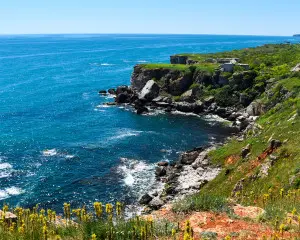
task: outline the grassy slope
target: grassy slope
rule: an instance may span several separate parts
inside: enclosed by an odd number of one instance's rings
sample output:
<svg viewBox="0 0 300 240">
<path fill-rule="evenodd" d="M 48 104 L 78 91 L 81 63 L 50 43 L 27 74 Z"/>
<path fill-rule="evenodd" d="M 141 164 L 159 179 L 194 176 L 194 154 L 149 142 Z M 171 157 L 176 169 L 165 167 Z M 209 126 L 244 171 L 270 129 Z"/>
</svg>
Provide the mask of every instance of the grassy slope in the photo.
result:
<svg viewBox="0 0 300 240">
<path fill-rule="evenodd" d="M 265 93 L 259 94 L 256 98 L 263 103 L 273 107 L 260 117 L 257 121 L 259 128 L 256 132 L 251 131 L 247 133 L 247 137 L 242 141 L 235 139 L 230 140 L 227 144 L 211 152 L 209 155 L 213 163 L 222 165 L 223 169 L 217 178 L 207 184 L 199 193 L 184 201 L 184 204 L 175 206 L 175 210 L 180 211 L 199 210 L 203 210 L 202 205 L 196 202 L 202 201 L 203 196 L 211 196 L 213 202 L 216 197 L 234 198 L 234 200 L 246 205 L 255 205 L 264 208 L 266 211 L 265 215 L 260 220 L 277 225 L 283 222 L 286 226 L 287 214 L 295 210 L 300 214 L 300 154 L 299 147 L 300 125 L 300 119 L 298 115 L 300 112 L 300 75 L 295 73 L 291 73 L 290 69 L 300 62 L 300 45 L 285 45 L 268 45 L 252 49 L 239 50 L 226 53 L 209 54 L 201 55 L 189 55 L 189 57 L 195 60 L 204 59 L 211 57 L 215 58 L 222 57 L 239 57 L 241 62 L 249 63 L 252 70 L 257 72 L 258 76 L 255 80 L 254 85 L 261 81 L 265 86 L 270 78 L 272 81 L 269 92 L 269 96 Z M 270 168 L 267 177 L 256 177 L 261 171 L 261 167 L 270 159 L 257 160 L 257 158 L 268 148 L 270 139 L 277 139 L 285 143 L 272 154 L 278 158 Z M 244 159 L 240 158 L 241 150 L 246 144 L 251 144 L 251 151 L 248 157 Z M 243 190 L 233 197 L 232 192 L 235 186 L 240 179 L 244 179 Z M 281 100 L 276 104 L 281 95 L 280 89 L 286 89 L 291 93 L 288 99 Z M 234 161 L 230 163 L 227 161 L 231 156 Z M 188 204 L 192 201 L 197 204 Z"/>
</svg>

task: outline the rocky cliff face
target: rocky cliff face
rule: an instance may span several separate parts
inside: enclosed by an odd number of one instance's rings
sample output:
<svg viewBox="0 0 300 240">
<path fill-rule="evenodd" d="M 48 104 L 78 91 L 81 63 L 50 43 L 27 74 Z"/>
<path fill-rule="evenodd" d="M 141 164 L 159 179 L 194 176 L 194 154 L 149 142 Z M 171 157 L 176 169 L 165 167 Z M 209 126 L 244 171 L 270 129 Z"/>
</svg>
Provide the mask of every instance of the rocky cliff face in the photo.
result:
<svg viewBox="0 0 300 240">
<path fill-rule="evenodd" d="M 134 67 L 134 71 L 131 78 L 131 87 L 137 91 L 141 91 L 146 84 L 150 80 L 154 80 L 161 88 L 161 90 L 166 92 L 174 96 L 180 95 L 186 91 L 190 86 L 193 82 L 193 75 L 192 71 L 184 71 L 176 70 L 165 68 L 154 68 L 149 69 L 142 65 L 138 65 Z"/>
</svg>

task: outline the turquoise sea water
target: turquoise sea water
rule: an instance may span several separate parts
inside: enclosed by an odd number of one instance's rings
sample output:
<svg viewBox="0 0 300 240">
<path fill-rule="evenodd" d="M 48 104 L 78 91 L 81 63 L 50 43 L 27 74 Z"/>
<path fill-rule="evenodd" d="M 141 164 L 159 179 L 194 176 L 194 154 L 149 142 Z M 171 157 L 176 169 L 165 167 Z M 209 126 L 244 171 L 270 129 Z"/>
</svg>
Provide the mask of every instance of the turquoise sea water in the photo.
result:
<svg viewBox="0 0 300 240">
<path fill-rule="evenodd" d="M 281 43 L 287 41 L 293 42 L 297 40 L 291 37 L 220 36 L 199 35 L 29 35 L 25 36 L 0 36 L 0 203 L 7 202 L 14 205 L 32 206 L 37 203 L 60 210 L 63 202 L 70 201 L 74 207 L 84 203 L 88 204 L 96 200 L 106 202 L 118 199 L 129 203 L 137 199 L 154 181 L 153 169 L 156 162 L 163 160 L 175 160 L 179 152 L 222 138 L 227 134 L 227 130 L 222 128 L 209 119 L 179 115 L 165 115 L 139 116 L 124 108 L 112 107 L 105 107 L 101 104 L 114 99 L 98 96 L 98 90 L 114 87 L 123 84 L 129 84 L 133 66 L 138 63 L 151 62 L 168 62 L 170 55 L 183 52 L 212 52 L 258 46 L 267 43 Z"/>
</svg>

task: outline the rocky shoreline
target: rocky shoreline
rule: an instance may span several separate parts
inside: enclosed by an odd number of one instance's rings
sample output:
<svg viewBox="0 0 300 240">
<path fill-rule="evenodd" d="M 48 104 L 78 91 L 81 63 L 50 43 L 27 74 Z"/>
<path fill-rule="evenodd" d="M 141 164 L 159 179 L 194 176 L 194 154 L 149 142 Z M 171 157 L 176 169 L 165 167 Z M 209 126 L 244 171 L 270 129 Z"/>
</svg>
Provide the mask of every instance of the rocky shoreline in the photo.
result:
<svg viewBox="0 0 300 240">
<path fill-rule="evenodd" d="M 186 196 L 196 193 L 209 181 L 213 180 L 221 172 L 221 166 L 211 164 L 208 154 L 210 151 L 223 144 L 219 142 L 211 145 L 198 147 L 182 153 L 177 161 L 171 162 L 158 162 L 155 170 L 156 182 L 153 188 L 139 199 L 139 204 L 144 206 L 143 212 L 146 213 L 159 209 L 166 204 L 173 202 Z M 159 110 L 163 112 L 169 113 L 173 111 L 177 111 L 196 114 L 200 116 L 209 115 L 216 115 L 223 119 L 228 121 L 231 128 L 233 128 L 234 135 L 228 138 L 234 137 L 242 140 L 245 132 L 255 127 L 255 121 L 259 112 L 258 106 L 254 104 L 250 104 L 247 108 L 238 110 L 230 107 L 226 108 L 218 107 L 215 103 L 213 97 L 209 97 L 203 102 L 198 101 L 192 102 L 174 102 L 170 97 L 156 96 L 154 99 L 155 94 L 148 92 L 152 90 L 151 84 L 146 84 L 142 91 L 138 92 L 131 87 L 127 86 L 120 86 L 116 89 L 103 90 L 98 93 L 102 95 L 111 94 L 115 95 L 115 102 L 105 103 L 108 105 L 130 105 L 135 109 L 137 114 L 146 114 L 151 111 Z M 146 97 L 151 93 L 152 97 Z M 242 151 L 241 155 L 246 153 Z"/>
<path fill-rule="evenodd" d="M 228 84 L 228 80 L 223 76 L 227 69 L 221 68 L 215 69 L 212 73 L 205 70 L 195 70 L 195 68 L 185 67 L 192 63 L 187 63 L 185 58 L 181 58 L 174 64 L 180 64 L 182 59 L 188 65 L 181 65 L 185 69 L 172 68 L 170 69 L 162 67 L 156 68 L 149 68 L 143 65 L 138 65 L 134 67 L 130 86 L 120 86 L 115 89 L 102 90 L 98 92 L 101 95 L 111 94 L 115 96 L 114 102 L 105 103 L 108 105 L 128 105 L 135 109 L 136 114 L 146 114 L 156 111 L 168 113 L 179 112 L 201 116 L 209 116 L 216 115 L 228 123 L 227 125 L 232 128 L 234 135 L 237 139 L 242 141 L 246 132 L 251 129 L 259 128 L 254 122 L 264 110 L 261 104 L 255 100 L 252 102 L 241 92 L 236 92 L 239 97 L 238 103 L 234 105 L 228 104 L 218 105 L 218 101 L 214 95 L 202 96 L 201 86 L 208 85 L 214 87 L 222 86 Z M 180 155 L 178 160 L 171 163 L 167 162 L 159 162 L 155 170 L 156 180 L 155 187 L 147 193 L 143 195 L 139 201 L 141 205 L 145 206 L 144 212 L 160 209 L 163 205 L 197 192 L 209 181 L 215 178 L 221 172 L 221 166 L 216 166 L 211 163 L 208 153 L 219 145 L 225 143 L 216 143 L 209 146 L 201 146 L 185 152 Z M 233 79 L 248 79 L 255 76 L 255 73 L 248 71 L 243 71 L 232 75 Z M 227 58 L 225 59 L 217 59 L 216 62 L 221 62 L 224 66 L 237 64 L 238 59 Z M 242 149 L 241 156 L 247 153 L 247 149 Z M 171 63 L 174 62 L 174 57 L 171 57 Z"/>
</svg>

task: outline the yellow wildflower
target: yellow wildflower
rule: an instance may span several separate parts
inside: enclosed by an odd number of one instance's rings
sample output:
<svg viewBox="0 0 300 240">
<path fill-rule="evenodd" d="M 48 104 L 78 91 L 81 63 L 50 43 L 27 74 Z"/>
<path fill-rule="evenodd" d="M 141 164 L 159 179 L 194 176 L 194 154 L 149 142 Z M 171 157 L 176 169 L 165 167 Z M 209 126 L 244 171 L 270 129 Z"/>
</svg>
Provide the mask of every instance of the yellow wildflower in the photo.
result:
<svg viewBox="0 0 300 240">
<path fill-rule="evenodd" d="M 108 214 L 112 214 L 113 212 L 113 208 L 112 204 L 108 204 L 110 203 L 106 204 L 106 213 Z"/>
<path fill-rule="evenodd" d="M 122 208 L 122 204 L 119 202 L 117 202 L 116 205 L 116 212 L 117 216 L 120 216 L 121 214 Z"/>
<path fill-rule="evenodd" d="M 97 238 L 96 234 L 92 234 L 92 236 L 91 240 L 96 240 Z"/>
<path fill-rule="evenodd" d="M 100 202 L 95 202 L 94 205 L 95 212 L 97 217 L 100 218 L 102 215 L 102 203 Z"/>
</svg>

